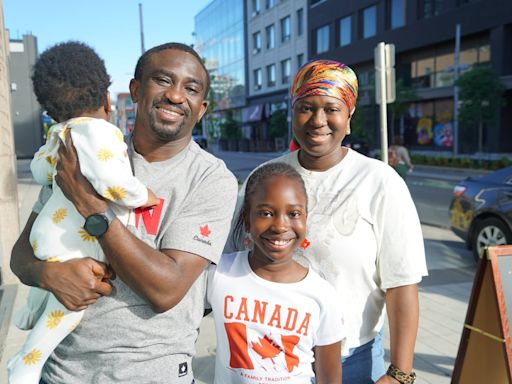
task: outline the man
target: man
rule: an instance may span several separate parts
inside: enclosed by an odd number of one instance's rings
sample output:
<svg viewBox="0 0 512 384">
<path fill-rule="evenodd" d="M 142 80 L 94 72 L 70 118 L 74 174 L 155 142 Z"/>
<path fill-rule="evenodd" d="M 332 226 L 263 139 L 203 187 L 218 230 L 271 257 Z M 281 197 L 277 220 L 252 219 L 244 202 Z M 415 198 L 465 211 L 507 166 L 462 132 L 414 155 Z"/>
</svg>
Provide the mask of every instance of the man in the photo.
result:
<svg viewBox="0 0 512 384">
<path fill-rule="evenodd" d="M 14 247 L 10 267 L 23 283 L 48 289 L 70 310 L 87 309 L 81 323 L 57 348 L 45 365 L 42 383 L 192 383 L 191 361 L 202 315 L 206 278 L 205 271 L 210 262 L 217 262 L 227 236 L 236 198 L 237 181 L 221 161 L 200 149 L 191 139 L 192 128 L 201 119 L 207 108 L 206 98 L 209 86 L 208 74 L 198 54 L 186 45 L 171 43 L 152 48 L 139 59 L 130 87 L 131 97 L 138 105 L 134 132 L 128 139 L 129 154 L 136 176 L 160 197 L 160 204 L 149 210 L 136 209 L 133 223 L 126 228 L 110 214 L 106 202 L 99 198 L 81 173 L 75 151 L 70 142 L 60 150 L 60 163 L 56 181 L 85 220 L 84 229 L 98 240 L 117 278 L 112 280 L 111 269 L 91 259 L 78 259 L 63 263 L 44 263 L 34 258 L 28 239 L 31 227 L 43 202 L 37 202 L 24 230 Z"/>
</svg>

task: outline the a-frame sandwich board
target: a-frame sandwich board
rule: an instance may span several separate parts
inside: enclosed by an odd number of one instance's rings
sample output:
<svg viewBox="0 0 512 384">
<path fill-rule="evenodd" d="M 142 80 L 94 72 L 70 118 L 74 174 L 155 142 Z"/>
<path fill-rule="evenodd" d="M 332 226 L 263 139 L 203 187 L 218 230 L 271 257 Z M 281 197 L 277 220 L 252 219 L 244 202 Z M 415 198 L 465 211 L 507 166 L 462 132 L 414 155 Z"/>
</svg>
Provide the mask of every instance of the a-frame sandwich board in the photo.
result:
<svg viewBox="0 0 512 384">
<path fill-rule="evenodd" d="M 490 247 L 485 250 L 478 264 L 461 339 L 452 377 L 452 384 L 512 384 L 512 338 L 511 334 L 512 314 L 512 245 Z"/>
</svg>

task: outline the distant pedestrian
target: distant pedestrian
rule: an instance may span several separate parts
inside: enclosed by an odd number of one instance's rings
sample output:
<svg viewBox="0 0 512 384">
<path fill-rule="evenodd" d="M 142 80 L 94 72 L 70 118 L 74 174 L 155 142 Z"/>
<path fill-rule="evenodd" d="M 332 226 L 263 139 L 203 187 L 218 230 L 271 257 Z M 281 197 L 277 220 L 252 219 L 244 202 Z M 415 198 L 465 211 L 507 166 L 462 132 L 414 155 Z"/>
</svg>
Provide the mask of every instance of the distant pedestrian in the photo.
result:
<svg viewBox="0 0 512 384">
<path fill-rule="evenodd" d="M 246 192 L 235 230 L 248 233 L 254 244 L 252 249 L 229 254 L 223 254 L 218 265 L 210 267 L 208 282 L 207 298 L 213 310 L 217 339 L 215 374 L 214 384 L 227 384 L 273 382 L 310 383 L 314 377 L 317 384 L 341 383 L 340 342 L 346 335 L 335 288 L 311 269 L 303 266 L 293 259 L 294 250 L 300 247 L 307 248 L 308 243 L 306 239 L 307 195 L 303 180 L 296 170 L 288 164 L 275 162 L 259 167 L 247 181 Z"/>
<path fill-rule="evenodd" d="M 412 172 L 414 168 L 408 151 L 406 147 L 404 146 L 402 137 L 398 136 L 394 136 L 393 145 L 390 146 L 390 150 L 394 151 L 397 157 L 398 163 L 404 165 L 408 171 L 408 172 Z"/>
</svg>

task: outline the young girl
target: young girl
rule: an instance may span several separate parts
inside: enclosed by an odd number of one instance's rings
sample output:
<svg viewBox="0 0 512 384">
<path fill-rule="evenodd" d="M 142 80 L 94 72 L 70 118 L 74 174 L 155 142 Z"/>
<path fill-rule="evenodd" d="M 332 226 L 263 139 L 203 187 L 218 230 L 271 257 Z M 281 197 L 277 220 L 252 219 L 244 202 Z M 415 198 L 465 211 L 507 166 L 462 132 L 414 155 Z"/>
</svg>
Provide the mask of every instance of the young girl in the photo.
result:
<svg viewBox="0 0 512 384">
<path fill-rule="evenodd" d="M 46 143 L 39 149 L 31 163 L 31 170 L 35 180 L 43 185 L 52 186 L 52 194 L 35 221 L 29 238 L 36 258 L 50 262 L 62 262 L 75 258 L 89 257 L 105 262 L 104 254 L 97 240 L 102 234 L 98 229 L 108 230 L 108 222 L 116 217 L 127 225 L 130 209 L 143 206 L 147 207 L 158 204 L 159 199 L 134 176 L 126 152 L 127 147 L 120 130 L 108 122 L 110 107 L 108 88 L 110 81 L 103 62 L 91 48 L 79 42 L 69 42 L 56 45 L 43 52 L 35 64 L 33 77 L 34 89 L 39 102 L 52 118 L 60 123 L 50 127 Z M 55 348 L 81 321 L 84 311 L 69 311 L 48 291 L 33 287 L 29 291 L 27 304 L 15 315 L 15 324 L 21 329 L 32 329 L 23 347 L 8 363 L 9 384 L 38 384 L 43 365 Z M 81 170 L 99 194 L 112 203 L 105 216 L 96 218 L 96 222 L 83 218 L 54 181 L 58 159 L 58 150 L 68 135 L 71 135 L 80 161 Z"/>
<path fill-rule="evenodd" d="M 309 383 L 316 377 L 316 384 L 341 383 L 340 347 L 344 334 L 343 320 L 337 302 L 334 288 L 316 273 L 293 260 L 292 256 L 298 247 L 307 248 L 309 242 L 306 238 L 307 196 L 302 177 L 290 166 L 283 163 L 271 163 L 257 169 L 250 177 L 247 183 L 245 196 L 236 229 L 239 233 L 244 227 L 253 243 L 253 250 L 223 255 L 217 266 L 212 266 L 209 272 L 207 299 L 213 311 L 217 337 L 217 350 L 214 382 L 218 384 L 239 383 Z"/>
</svg>

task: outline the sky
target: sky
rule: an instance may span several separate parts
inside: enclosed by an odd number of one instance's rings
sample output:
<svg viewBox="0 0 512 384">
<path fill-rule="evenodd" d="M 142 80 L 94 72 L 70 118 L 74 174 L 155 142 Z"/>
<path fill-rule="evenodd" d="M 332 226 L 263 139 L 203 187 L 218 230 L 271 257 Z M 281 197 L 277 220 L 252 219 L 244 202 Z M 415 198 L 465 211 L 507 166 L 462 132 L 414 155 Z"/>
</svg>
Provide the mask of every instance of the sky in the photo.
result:
<svg viewBox="0 0 512 384">
<path fill-rule="evenodd" d="M 82 41 L 92 47 L 103 58 L 112 81 L 110 91 L 113 96 L 121 92 L 128 92 L 128 85 L 133 73 L 137 60 L 141 54 L 141 45 L 139 15 L 139 3 L 142 4 L 144 39 L 144 46 L 146 50 L 154 46 L 170 41 L 193 44 L 194 16 L 207 6 L 213 0 L 86 0 L 82 1 L 62 0 L 3 0 L 5 26 L 9 31 L 10 39 L 21 39 L 24 34 L 32 34 L 37 37 L 38 54 L 57 43 L 72 40 Z"/>
</svg>

